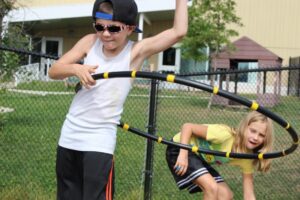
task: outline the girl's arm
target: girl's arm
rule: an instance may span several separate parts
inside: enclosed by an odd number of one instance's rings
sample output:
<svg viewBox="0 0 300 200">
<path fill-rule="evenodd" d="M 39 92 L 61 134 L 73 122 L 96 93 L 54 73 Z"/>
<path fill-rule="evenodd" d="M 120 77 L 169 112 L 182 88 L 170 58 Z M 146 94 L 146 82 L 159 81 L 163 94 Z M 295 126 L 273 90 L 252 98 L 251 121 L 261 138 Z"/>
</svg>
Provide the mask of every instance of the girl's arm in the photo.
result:
<svg viewBox="0 0 300 200">
<path fill-rule="evenodd" d="M 207 133 L 207 126 L 198 124 L 187 123 L 182 126 L 181 131 L 180 143 L 185 144 L 189 144 L 190 138 L 191 140 L 192 135 L 205 139 L 206 139 Z M 181 148 L 175 165 L 174 168 L 178 175 L 184 175 L 187 169 L 188 163 L 188 150 L 182 149 Z M 177 168 L 180 167 L 180 169 Z"/>
<path fill-rule="evenodd" d="M 253 174 L 243 174 L 243 180 L 244 200 L 254 200 L 256 199 L 254 191 L 254 186 L 253 181 L 254 183 L 253 179 L 254 181 L 253 177 Z"/>
<path fill-rule="evenodd" d="M 133 49 L 132 54 L 132 61 L 131 66 L 136 69 L 138 69 L 140 64 L 144 59 L 149 57 L 170 47 L 182 39 L 186 35 L 188 27 L 188 17 L 187 4 L 187 0 L 176 0 L 176 6 L 174 18 L 173 27 L 162 32 L 152 37 L 146 38 L 136 43 Z"/>
<path fill-rule="evenodd" d="M 181 131 L 181 137 L 180 142 L 184 144 L 189 144 L 192 134 L 193 135 L 200 138 L 205 139 L 206 139 L 207 133 L 207 127 L 206 125 L 198 124 L 188 123 L 186 123 L 182 126 Z"/>
</svg>

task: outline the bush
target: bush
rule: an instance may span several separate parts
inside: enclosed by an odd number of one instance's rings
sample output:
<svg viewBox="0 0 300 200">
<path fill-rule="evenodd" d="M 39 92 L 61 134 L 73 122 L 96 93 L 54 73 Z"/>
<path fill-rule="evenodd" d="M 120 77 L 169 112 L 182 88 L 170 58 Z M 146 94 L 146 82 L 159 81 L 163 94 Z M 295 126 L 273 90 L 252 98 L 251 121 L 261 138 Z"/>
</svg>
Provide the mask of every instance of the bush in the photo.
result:
<svg viewBox="0 0 300 200">
<path fill-rule="evenodd" d="M 0 79 L 4 80 L 5 81 L 13 79 L 13 75 L 18 69 L 22 64 L 27 63 L 27 60 L 25 55 L 19 54 L 12 52 L 0 50 Z M 29 49 L 29 37 L 25 34 L 23 30 L 23 26 L 22 26 L 18 24 L 13 24 L 11 25 L 10 25 L 1 42 L 1 45 L 12 48 L 27 50 Z"/>
</svg>

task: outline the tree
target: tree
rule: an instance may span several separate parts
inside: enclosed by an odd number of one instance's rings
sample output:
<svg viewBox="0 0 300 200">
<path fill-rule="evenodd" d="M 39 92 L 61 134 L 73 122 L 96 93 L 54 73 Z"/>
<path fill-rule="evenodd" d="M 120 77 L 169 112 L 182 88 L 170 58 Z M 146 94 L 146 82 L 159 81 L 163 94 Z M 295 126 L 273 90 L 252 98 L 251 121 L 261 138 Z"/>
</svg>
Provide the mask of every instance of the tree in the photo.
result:
<svg viewBox="0 0 300 200">
<path fill-rule="evenodd" d="M 230 40 L 231 37 L 238 35 L 238 32 L 228 26 L 234 24 L 242 27 L 241 19 L 235 14 L 235 8 L 236 4 L 234 0 L 193 0 L 192 6 L 189 9 L 189 22 L 190 22 L 187 36 L 184 38 L 182 47 L 183 57 L 197 61 L 204 61 L 210 59 L 210 55 L 206 56 L 206 51 L 203 51 L 204 49 L 209 48 L 211 52 L 216 52 L 217 56 L 222 46 L 227 46 L 229 51 L 233 50 L 234 48 Z M 211 85 L 213 85 L 215 79 L 214 75 L 210 76 Z M 213 98 L 212 94 L 210 100 L 208 104 L 208 108 L 210 108 Z M 215 63 L 212 68 L 215 72 L 217 67 Z M 222 85 L 221 81 L 219 84 Z"/>
<path fill-rule="evenodd" d="M 3 24 L 4 17 L 8 15 L 9 12 L 21 6 L 19 4 L 17 7 L 17 0 L 0 0 L 0 21 L 1 25 L 0 32 L 0 45 L 11 47 L 15 48 L 28 49 L 28 43 L 29 41 L 24 30 L 23 23 L 19 23 L 9 24 L 4 31 L 2 26 Z M 0 50 L 0 79 L 9 80 L 12 78 L 13 74 L 17 71 L 20 66 L 21 59 L 25 56 L 11 52 Z"/>
<path fill-rule="evenodd" d="M 16 0 L 0 0 L 0 22 L 1 26 L 0 29 L 0 33 L 2 36 L 3 28 L 2 26 L 4 17 L 12 10 L 16 7 L 15 6 Z M 0 45 L 2 42 L 2 37 L 0 37 Z"/>
<path fill-rule="evenodd" d="M 0 0 L 0 34 L 0 45 L 2 45 L 2 39 L 3 35 L 2 35 L 4 30 L 3 29 L 3 20 L 6 15 L 13 9 L 14 9 L 15 0 Z M 0 77 L 1 77 L 6 74 L 4 67 L 4 56 L 5 58 L 3 51 L 0 50 Z"/>
<path fill-rule="evenodd" d="M 235 13 L 235 7 L 236 3 L 232 0 L 193 0 L 192 6 L 189 9 L 189 27 L 187 36 L 183 39 L 182 50 L 184 58 L 192 59 L 196 61 L 203 61 L 208 59 L 206 52 L 202 50 L 208 48 L 212 51 L 219 51 L 222 46 L 225 45 L 232 47 L 230 40 L 231 37 L 238 35 L 238 32 L 233 29 L 229 28 L 228 24 L 229 25 L 235 24 L 239 26 L 242 26 L 240 19 Z"/>
</svg>

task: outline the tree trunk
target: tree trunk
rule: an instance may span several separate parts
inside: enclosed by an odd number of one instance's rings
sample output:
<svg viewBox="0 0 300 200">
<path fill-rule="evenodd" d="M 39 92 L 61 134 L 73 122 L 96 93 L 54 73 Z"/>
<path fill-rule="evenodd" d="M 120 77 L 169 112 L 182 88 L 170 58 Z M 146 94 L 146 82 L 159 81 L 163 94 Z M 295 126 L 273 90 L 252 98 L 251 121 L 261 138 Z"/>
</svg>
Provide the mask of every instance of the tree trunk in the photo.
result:
<svg viewBox="0 0 300 200">
<path fill-rule="evenodd" d="M 208 105 L 207 108 L 210 109 L 211 107 L 214 95 L 215 94 L 211 93 L 209 103 L 208 101 Z M 215 76 L 216 75 L 211 75 L 210 78 L 210 85 L 213 87 L 214 86 Z M 217 67 L 216 63 L 211 61 L 212 69 L 213 69 L 212 72 L 215 72 Z M 218 52 L 217 50 L 217 54 L 218 56 Z M 210 60 L 212 60 L 211 57 Z"/>
</svg>

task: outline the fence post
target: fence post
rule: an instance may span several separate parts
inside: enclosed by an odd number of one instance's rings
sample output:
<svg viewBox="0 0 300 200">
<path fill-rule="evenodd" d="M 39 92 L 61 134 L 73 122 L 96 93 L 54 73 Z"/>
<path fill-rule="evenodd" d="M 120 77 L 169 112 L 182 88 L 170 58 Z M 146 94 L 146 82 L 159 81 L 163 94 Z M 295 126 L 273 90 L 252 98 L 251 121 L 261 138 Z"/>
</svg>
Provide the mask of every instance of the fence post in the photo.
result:
<svg viewBox="0 0 300 200">
<path fill-rule="evenodd" d="M 298 69 L 298 84 L 296 90 L 297 88 L 297 96 L 300 97 L 300 69 Z M 299 58 L 299 64 L 300 62 L 300 56 Z"/>
<path fill-rule="evenodd" d="M 234 85 L 235 83 L 234 88 L 234 94 L 237 94 L 237 90 L 238 80 L 238 73 L 234 73 L 234 78 L 235 76 L 234 81 Z"/>
<path fill-rule="evenodd" d="M 290 78 L 291 74 L 291 70 L 288 71 L 288 76 L 287 91 L 287 96 L 291 95 L 290 94 L 291 80 Z M 293 66 L 292 65 L 291 61 L 292 63 L 292 59 L 293 58 L 289 57 L 289 67 Z"/>
<path fill-rule="evenodd" d="M 145 166 L 144 175 L 144 200 L 151 200 L 152 198 L 152 181 L 153 175 L 152 177 L 153 171 L 153 163 L 154 147 L 154 143 L 151 139 L 147 139 L 146 152 Z M 148 133 L 154 135 L 156 134 L 156 118 L 157 98 L 158 84 L 158 80 L 152 79 L 151 79 L 150 100 L 149 105 L 148 126 Z"/>
<path fill-rule="evenodd" d="M 267 75 L 267 71 L 263 71 L 263 94 L 267 93 L 266 92 L 266 81 Z"/>
</svg>

